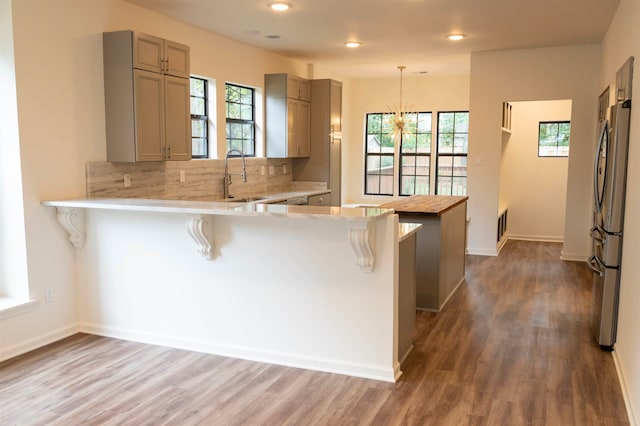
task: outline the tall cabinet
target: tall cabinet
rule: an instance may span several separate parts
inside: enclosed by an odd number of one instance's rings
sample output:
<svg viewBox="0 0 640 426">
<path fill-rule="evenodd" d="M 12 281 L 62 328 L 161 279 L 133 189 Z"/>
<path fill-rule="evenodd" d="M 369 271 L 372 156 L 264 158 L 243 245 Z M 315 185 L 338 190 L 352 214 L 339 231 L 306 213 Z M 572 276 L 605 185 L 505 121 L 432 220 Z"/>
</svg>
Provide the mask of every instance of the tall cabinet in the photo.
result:
<svg viewBox="0 0 640 426">
<path fill-rule="evenodd" d="M 266 144 L 267 156 L 273 158 L 285 158 L 306 157 L 310 156 L 310 129 L 311 107 L 310 101 L 312 97 L 309 80 L 287 74 L 282 73 L 278 74 L 265 74 L 266 120 Z"/>
<path fill-rule="evenodd" d="M 191 128 L 190 111 L 189 50 L 188 46 L 138 32 L 128 30 L 104 33 L 103 42 L 107 152 L 107 161 L 119 162 L 179 160 L 191 160 Z"/>
<path fill-rule="evenodd" d="M 293 180 L 300 181 L 327 182 L 328 187 L 331 191 L 330 197 L 332 206 L 341 206 L 341 185 L 342 103 L 342 82 L 328 79 L 311 80 L 311 111 L 310 156 L 306 158 L 298 158 L 293 160 L 292 167 L 292 174 Z"/>
</svg>

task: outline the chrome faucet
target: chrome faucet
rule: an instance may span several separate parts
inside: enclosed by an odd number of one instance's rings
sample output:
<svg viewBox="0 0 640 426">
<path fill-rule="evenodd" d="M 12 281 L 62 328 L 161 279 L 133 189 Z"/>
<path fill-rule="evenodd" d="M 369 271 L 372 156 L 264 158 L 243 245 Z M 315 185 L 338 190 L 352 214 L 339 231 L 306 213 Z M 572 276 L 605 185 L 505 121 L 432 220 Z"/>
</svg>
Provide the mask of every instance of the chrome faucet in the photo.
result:
<svg viewBox="0 0 640 426">
<path fill-rule="evenodd" d="M 235 149 L 231 149 L 226 153 L 224 165 L 223 191 L 224 199 L 230 198 L 229 193 L 229 187 L 232 183 L 231 173 L 228 172 L 228 166 L 227 161 L 230 154 L 235 152 L 241 156 L 242 160 L 242 173 L 239 174 L 242 176 L 242 181 L 246 183 L 247 179 L 245 157 L 243 152 Z"/>
</svg>

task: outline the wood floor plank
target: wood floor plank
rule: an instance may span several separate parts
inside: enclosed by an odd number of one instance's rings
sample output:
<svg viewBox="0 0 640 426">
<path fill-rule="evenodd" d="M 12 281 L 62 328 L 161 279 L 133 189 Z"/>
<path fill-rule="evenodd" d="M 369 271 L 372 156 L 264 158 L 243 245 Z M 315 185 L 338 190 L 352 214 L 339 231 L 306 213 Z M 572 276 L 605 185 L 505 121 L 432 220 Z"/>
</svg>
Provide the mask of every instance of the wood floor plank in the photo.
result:
<svg viewBox="0 0 640 426">
<path fill-rule="evenodd" d="M 302 425 L 629 425 L 611 353 L 600 351 L 590 335 L 591 272 L 585 263 L 559 261 L 561 245 L 552 243 L 509 241 L 497 257 L 467 256 L 467 278 L 440 313 L 417 312 L 415 347 L 403 366 L 404 371 L 398 383 L 392 384 L 334 374 L 315 372 L 82 334 L 74 336 L 0 364 L 0 425 Z"/>
</svg>

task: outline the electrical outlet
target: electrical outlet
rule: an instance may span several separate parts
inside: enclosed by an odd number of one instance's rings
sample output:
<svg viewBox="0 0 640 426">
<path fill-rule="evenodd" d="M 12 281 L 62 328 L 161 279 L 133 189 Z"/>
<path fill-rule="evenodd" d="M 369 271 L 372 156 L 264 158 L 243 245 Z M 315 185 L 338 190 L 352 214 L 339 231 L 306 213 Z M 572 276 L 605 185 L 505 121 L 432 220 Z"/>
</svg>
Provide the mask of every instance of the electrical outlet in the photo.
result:
<svg viewBox="0 0 640 426">
<path fill-rule="evenodd" d="M 275 172 L 275 167 L 272 165 L 270 165 L 269 168 L 269 175 L 273 175 Z"/>
<path fill-rule="evenodd" d="M 130 174 L 127 173 L 123 175 L 123 177 L 124 187 L 127 188 L 131 187 L 131 179 Z"/>
<path fill-rule="evenodd" d="M 186 174 L 184 170 L 180 170 L 180 178 L 179 178 L 181 183 L 184 183 L 186 180 Z"/>
<path fill-rule="evenodd" d="M 266 173 L 266 169 L 265 166 L 261 166 L 260 173 L 263 177 Z"/>
<path fill-rule="evenodd" d="M 45 302 L 48 303 L 52 303 L 54 300 L 54 293 L 52 288 L 46 288 L 45 291 Z"/>
<path fill-rule="evenodd" d="M 282 166 L 282 172 L 285 176 L 287 174 L 288 170 L 287 166 L 286 164 Z"/>
</svg>

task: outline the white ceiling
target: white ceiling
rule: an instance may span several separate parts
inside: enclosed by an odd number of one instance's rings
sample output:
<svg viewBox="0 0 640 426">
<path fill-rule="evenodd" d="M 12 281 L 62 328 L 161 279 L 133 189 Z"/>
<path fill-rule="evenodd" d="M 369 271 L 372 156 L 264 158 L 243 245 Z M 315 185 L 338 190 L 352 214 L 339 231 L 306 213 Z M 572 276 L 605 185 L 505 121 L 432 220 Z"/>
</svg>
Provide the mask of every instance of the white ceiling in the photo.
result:
<svg viewBox="0 0 640 426">
<path fill-rule="evenodd" d="M 336 70 L 347 77 L 371 77 L 397 75 L 397 65 L 407 65 L 406 74 L 426 71 L 430 74 L 460 74 L 469 72 L 470 52 L 596 43 L 601 42 L 620 0 L 287 0 L 293 6 L 288 12 L 275 12 L 266 6 L 271 0 L 127 0 L 134 3 L 218 34 L 310 63 Z M 456 43 L 446 40 L 446 34 L 463 33 L 468 36 L 462 41 Z M 344 42 L 353 39 L 362 41 L 363 45 L 356 50 L 344 48 Z M 274 35 L 281 37 L 273 39 L 266 37 Z"/>
</svg>

